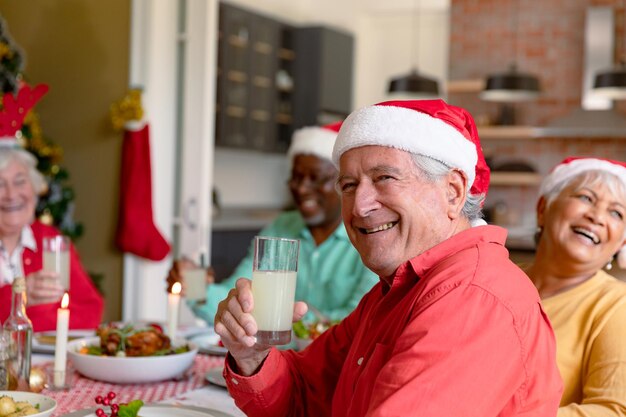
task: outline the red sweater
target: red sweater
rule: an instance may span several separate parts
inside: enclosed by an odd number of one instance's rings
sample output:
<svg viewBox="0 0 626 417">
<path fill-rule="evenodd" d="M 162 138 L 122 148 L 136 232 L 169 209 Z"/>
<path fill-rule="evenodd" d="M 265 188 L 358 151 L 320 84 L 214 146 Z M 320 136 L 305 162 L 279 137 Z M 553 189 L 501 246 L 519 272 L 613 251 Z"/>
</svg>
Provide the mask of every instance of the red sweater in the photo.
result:
<svg viewBox="0 0 626 417">
<path fill-rule="evenodd" d="M 82 267 L 79 257 L 73 245 L 70 246 L 70 302 L 69 306 L 70 312 L 70 329 L 90 329 L 95 328 L 100 324 L 103 311 L 103 299 Z M 35 221 L 31 226 L 38 250 L 34 251 L 25 247 L 22 256 L 22 266 L 27 279 L 31 273 L 41 270 L 43 263 L 42 241 L 43 237 L 59 235 L 59 231 L 53 227 Z M 27 308 L 27 314 L 33 324 L 34 332 L 56 330 L 56 312 L 60 305 L 60 302 L 36 305 Z M 11 306 L 11 285 L 0 286 L 0 322 L 4 322 L 9 315 Z"/>
</svg>

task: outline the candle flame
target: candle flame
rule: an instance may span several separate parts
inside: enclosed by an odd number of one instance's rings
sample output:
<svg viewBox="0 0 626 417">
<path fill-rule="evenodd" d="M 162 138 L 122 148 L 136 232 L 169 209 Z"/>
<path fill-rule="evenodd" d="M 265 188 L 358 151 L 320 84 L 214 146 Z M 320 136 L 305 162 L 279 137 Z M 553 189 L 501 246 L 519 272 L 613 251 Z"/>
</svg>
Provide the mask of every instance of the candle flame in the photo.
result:
<svg viewBox="0 0 626 417">
<path fill-rule="evenodd" d="M 172 294 L 176 294 L 177 295 L 181 293 L 182 287 L 180 282 L 177 282 L 173 284 L 172 289 Z"/>
<path fill-rule="evenodd" d="M 67 292 L 63 295 L 61 303 L 61 307 L 65 309 L 68 307 L 69 303 L 69 295 Z"/>
</svg>

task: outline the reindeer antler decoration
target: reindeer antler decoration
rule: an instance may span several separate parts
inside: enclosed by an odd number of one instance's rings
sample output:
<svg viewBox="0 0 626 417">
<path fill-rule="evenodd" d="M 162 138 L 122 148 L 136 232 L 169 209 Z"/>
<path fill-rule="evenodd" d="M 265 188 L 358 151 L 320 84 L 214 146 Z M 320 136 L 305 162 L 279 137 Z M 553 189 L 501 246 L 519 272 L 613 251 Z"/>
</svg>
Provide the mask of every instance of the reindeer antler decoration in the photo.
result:
<svg viewBox="0 0 626 417">
<path fill-rule="evenodd" d="M 2 109 L 0 112 L 0 140 L 15 140 L 17 132 L 22 128 L 23 121 L 27 114 L 48 90 L 48 86 L 44 84 L 40 84 L 32 88 L 25 83 L 19 90 L 16 96 L 9 92 L 4 95 L 2 103 Z"/>
</svg>

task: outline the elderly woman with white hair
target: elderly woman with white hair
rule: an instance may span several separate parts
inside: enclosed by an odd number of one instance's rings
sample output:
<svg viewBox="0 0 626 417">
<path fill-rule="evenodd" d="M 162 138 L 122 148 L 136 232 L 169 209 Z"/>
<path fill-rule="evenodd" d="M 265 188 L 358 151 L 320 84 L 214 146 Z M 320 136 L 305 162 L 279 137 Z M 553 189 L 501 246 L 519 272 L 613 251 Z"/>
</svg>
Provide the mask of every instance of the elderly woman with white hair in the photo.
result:
<svg viewBox="0 0 626 417">
<path fill-rule="evenodd" d="M 27 303 L 27 315 L 31 320 L 35 331 L 53 330 L 56 325 L 56 312 L 65 290 L 59 282 L 57 273 L 42 271 L 43 258 L 42 243 L 44 237 L 56 236 L 60 234 L 56 228 L 44 224 L 35 219 L 35 210 L 38 196 L 46 189 L 45 179 L 36 168 L 36 160 L 32 154 L 11 144 L 0 147 L 0 322 L 4 322 L 10 313 L 11 301 L 11 285 L 14 279 L 23 275 L 26 279 Z M 70 249 L 70 311 L 70 328 L 75 329 L 96 328 L 101 320 L 103 309 L 103 300 L 82 266 L 73 244 Z"/>
<path fill-rule="evenodd" d="M 553 326 L 557 342 L 557 363 L 564 382 L 564 390 L 558 413 L 558 417 L 575 416 L 626 416 L 626 284 L 609 275 L 605 270 L 611 270 L 615 255 L 620 266 L 625 267 L 626 217 L 626 163 L 596 158 L 567 158 L 553 169 L 541 184 L 537 212 L 538 237 L 536 259 L 525 270 L 537 288 L 542 299 L 542 304 Z"/>
</svg>

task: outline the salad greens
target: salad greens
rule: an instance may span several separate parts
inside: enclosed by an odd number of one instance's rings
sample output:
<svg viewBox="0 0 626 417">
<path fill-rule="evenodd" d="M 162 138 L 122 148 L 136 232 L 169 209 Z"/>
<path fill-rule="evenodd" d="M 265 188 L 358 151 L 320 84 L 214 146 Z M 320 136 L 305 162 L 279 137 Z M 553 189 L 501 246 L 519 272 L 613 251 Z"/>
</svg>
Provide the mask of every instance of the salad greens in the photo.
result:
<svg viewBox="0 0 626 417">
<path fill-rule="evenodd" d="M 144 404 L 142 400 L 134 400 L 127 404 L 120 404 L 118 414 L 119 417 L 137 417 L 140 409 Z"/>
</svg>

